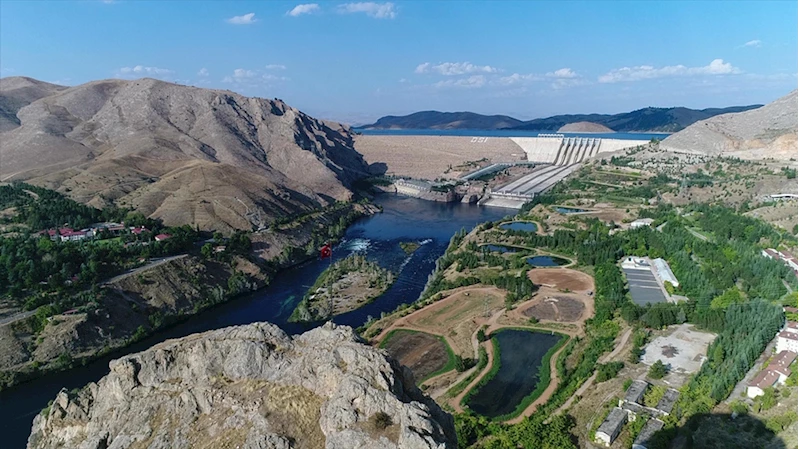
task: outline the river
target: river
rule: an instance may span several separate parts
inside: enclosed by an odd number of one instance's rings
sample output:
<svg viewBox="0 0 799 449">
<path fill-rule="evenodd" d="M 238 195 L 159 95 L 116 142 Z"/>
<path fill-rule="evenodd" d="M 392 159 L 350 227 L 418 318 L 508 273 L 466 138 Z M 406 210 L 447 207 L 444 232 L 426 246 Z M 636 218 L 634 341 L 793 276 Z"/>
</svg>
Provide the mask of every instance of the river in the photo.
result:
<svg viewBox="0 0 799 449">
<path fill-rule="evenodd" d="M 397 279 L 391 288 L 373 302 L 357 310 L 335 317 L 333 322 L 358 327 L 370 317 L 379 317 L 382 312 L 390 312 L 400 304 L 411 302 L 417 299 L 434 268 L 435 262 L 444 252 L 452 235 L 462 228 L 469 229 L 484 221 L 497 220 L 508 214 L 508 209 L 483 207 L 472 205 L 433 202 L 385 194 L 375 201 L 383 207 L 383 213 L 360 219 L 347 229 L 342 242 L 333 249 L 333 259 L 337 260 L 357 251 L 365 252 L 367 258 L 398 273 Z M 61 373 L 51 374 L 0 393 L 0 432 L 3 448 L 24 448 L 29 434 L 33 418 L 63 388 L 72 389 L 98 380 L 108 372 L 108 362 L 125 354 L 140 351 L 167 339 L 181 337 L 198 332 L 261 321 L 268 321 L 278 325 L 290 334 L 300 333 L 322 323 L 308 324 L 288 323 L 287 319 L 308 288 L 330 262 L 326 260 L 313 260 L 279 273 L 269 286 L 253 293 L 205 311 L 187 320 L 112 355 Z M 422 243 L 418 250 L 408 256 L 398 245 L 403 241 L 416 241 Z"/>
</svg>

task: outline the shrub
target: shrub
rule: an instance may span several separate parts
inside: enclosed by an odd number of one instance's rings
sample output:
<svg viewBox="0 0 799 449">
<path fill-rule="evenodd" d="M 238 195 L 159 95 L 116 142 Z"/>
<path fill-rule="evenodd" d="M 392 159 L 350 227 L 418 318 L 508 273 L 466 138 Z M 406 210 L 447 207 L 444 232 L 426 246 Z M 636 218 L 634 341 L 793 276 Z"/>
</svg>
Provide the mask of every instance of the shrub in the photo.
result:
<svg viewBox="0 0 799 449">
<path fill-rule="evenodd" d="M 663 378 L 667 374 L 667 370 L 666 365 L 663 364 L 661 360 L 657 360 L 650 368 L 648 373 L 648 377 L 655 379 L 659 379 Z"/>
<path fill-rule="evenodd" d="M 597 382 L 603 382 L 615 378 L 618 373 L 624 366 L 623 362 L 618 361 L 616 362 L 612 362 L 605 364 L 599 364 L 597 371 Z"/>
<path fill-rule="evenodd" d="M 376 413 L 372 416 L 370 420 L 374 428 L 378 430 L 383 430 L 392 425 L 392 421 L 391 416 L 384 412 L 381 411 Z"/>
</svg>

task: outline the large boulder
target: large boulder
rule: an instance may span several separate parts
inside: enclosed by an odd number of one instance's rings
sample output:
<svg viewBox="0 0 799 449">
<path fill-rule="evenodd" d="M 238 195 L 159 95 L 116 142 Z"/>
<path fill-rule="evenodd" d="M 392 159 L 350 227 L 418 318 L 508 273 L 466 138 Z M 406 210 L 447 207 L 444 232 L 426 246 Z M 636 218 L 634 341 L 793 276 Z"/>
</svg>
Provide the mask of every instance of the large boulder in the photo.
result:
<svg viewBox="0 0 799 449">
<path fill-rule="evenodd" d="M 27 448 L 145 448 L 154 449 L 203 447 L 252 449 L 279 448 L 426 448 L 453 448 L 457 446 L 452 417 L 416 387 L 411 372 L 382 351 L 363 344 L 351 328 L 330 323 L 292 338 L 270 323 L 256 323 L 197 334 L 159 344 L 143 352 L 126 356 L 110 363 L 111 372 L 96 383 L 91 383 L 75 394 L 61 390 L 50 407 L 35 418 Z"/>
</svg>

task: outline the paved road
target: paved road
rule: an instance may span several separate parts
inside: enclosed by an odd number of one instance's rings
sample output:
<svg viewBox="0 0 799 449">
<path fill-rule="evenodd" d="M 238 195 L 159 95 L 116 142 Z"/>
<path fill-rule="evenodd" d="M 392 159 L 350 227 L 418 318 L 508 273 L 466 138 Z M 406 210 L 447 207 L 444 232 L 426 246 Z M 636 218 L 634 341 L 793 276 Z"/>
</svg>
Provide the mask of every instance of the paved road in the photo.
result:
<svg viewBox="0 0 799 449">
<path fill-rule="evenodd" d="M 8 325 L 12 323 L 26 318 L 34 314 L 37 310 L 22 312 L 0 319 L 0 326 Z"/>
<path fill-rule="evenodd" d="M 136 274 L 154 267 L 170 261 L 186 257 L 188 254 L 182 254 L 163 258 L 151 259 L 149 263 L 141 267 L 131 270 L 102 282 L 101 281 L 101 285 L 105 285 L 113 283 L 121 280 L 131 275 Z"/>
</svg>

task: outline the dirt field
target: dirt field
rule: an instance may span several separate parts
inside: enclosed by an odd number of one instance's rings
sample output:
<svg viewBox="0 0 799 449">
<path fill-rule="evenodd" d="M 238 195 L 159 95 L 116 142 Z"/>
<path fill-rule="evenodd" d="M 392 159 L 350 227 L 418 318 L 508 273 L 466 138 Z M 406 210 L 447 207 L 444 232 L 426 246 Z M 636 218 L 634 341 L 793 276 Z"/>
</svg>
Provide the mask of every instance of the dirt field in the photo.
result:
<svg viewBox="0 0 799 449">
<path fill-rule="evenodd" d="M 576 270 L 560 268 L 537 268 L 528 272 L 528 276 L 533 283 L 537 285 L 542 285 L 561 290 L 568 290 L 574 292 L 585 292 L 594 290 L 594 284 L 593 279 L 589 275 Z"/>
<path fill-rule="evenodd" d="M 355 149 L 363 155 L 373 173 L 412 177 L 422 179 L 455 178 L 478 167 L 458 167 L 467 162 L 488 159 L 480 165 L 498 162 L 526 160 L 526 156 L 523 150 L 508 138 L 488 138 L 480 142 L 472 142 L 472 137 L 456 136 L 396 136 L 363 135 L 355 137 Z"/>
<path fill-rule="evenodd" d="M 544 320 L 562 322 L 574 322 L 580 319 L 585 309 L 585 305 L 581 300 L 567 296 L 560 295 L 549 297 L 527 308 L 522 312 L 525 316 L 534 317 L 539 320 Z"/>
<path fill-rule="evenodd" d="M 490 314 L 504 307 L 505 292 L 495 287 L 476 287 L 458 292 L 414 314 L 408 316 L 405 321 L 408 326 L 421 329 L 428 329 L 433 332 L 445 334 L 454 344 L 453 351 L 464 357 L 474 357 L 474 351 L 471 339 L 472 335 L 487 317 L 483 316 L 485 310 Z"/>
<path fill-rule="evenodd" d="M 398 329 L 390 335 L 380 346 L 385 349 L 402 364 L 409 367 L 418 381 L 443 368 L 449 363 L 449 355 L 446 345 L 439 337 L 421 332 Z"/>
</svg>

